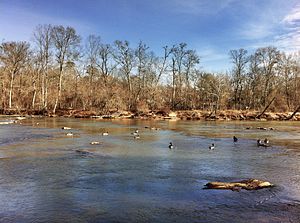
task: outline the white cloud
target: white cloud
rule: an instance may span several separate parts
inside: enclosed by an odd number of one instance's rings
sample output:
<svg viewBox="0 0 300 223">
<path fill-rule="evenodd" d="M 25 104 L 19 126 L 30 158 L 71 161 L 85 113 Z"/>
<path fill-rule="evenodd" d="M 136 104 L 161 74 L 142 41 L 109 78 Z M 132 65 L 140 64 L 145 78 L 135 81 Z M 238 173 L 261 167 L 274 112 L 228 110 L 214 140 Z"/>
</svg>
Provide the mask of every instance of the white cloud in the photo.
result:
<svg viewBox="0 0 300 223">
<path fill-rule="evenodd" d="M 246 24 L 244 28 L 239 33 L 241 37 L 245 39 L 252 40 L 261 39 L 266 37 L 272 34 L 272 26 L 269 24 L 267 24 L 262 22 L 260 23 L 252 23 Z"/>
<path fill-rule="evenodd" d="M 203 15 L 212 14 L 216 14 L 230 6 L 230 4 L 237 0 L 213 0 L 215 1 L 207 0 L 173 0 L 175 1 L 170 1 L 175 12 L 183 13 L 184 14 Z"/>
<path fill-rule="evenodd" d="M 294 52 L 295 51 L 300 50 L 300 30 L 296 30 L 298 31 L 292 31 L 286 34 L 283 34 L 276 37 L 276 42 L 278 46 L 286 51 L 290 52 Z"/>
<path fill-rule="evenodd" d="M 283 18 L 282 22 L 284 29 L 284 33 L 280 34 L 275 37 L 276 42 L 279 47 L 288 52 L 294 52 L 300 50 L 300 4 L 298 4 L 292 11 Z"/>
<path fill-rule="evenodd" d="M 284 23 L 292 25 L 298 25 L 296 24 L 300 22 L 300 4 L 298 5 L 287 15 L 285 17 L 283 20 L 283 24 Z"/>
</svg>

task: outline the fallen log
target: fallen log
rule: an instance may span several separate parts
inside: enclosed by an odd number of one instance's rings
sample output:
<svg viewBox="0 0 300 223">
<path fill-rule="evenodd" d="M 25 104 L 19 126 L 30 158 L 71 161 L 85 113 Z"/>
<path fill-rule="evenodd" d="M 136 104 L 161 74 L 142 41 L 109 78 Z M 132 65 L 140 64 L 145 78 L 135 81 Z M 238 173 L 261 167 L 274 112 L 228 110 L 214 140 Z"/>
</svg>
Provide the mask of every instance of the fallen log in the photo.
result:
<svg viewBox="0 0 300 223">
<path fill-rule="evenodd" d="M 294 112 L 293 112 L 291 116 L 285 119 L 286 120 L 290 120 L 295 116 L 298 111 L 299 113 L 300 107 L 299 105 Z"/>
<path fill-rule="evenodd" d="M 275 99 L 277 97 L 273 97 L 271 101 L 269 103 L 260 114 L 256 116 L 257 119 L 261 119 L 260 118 L 266 111 Z"/>
<path fill-rule="evenodd" d="M 239 191 L 240 189 L 251 190 L 255 190 L 264 188 L 273 187 L 274 185 L 269 182 L 255 179 L 247 179 L 249 180 L 245 180 L 236 182 L 210 182 L 205 185 L 204 189 L 226 189 L 230 190 Z"/>
</svg>

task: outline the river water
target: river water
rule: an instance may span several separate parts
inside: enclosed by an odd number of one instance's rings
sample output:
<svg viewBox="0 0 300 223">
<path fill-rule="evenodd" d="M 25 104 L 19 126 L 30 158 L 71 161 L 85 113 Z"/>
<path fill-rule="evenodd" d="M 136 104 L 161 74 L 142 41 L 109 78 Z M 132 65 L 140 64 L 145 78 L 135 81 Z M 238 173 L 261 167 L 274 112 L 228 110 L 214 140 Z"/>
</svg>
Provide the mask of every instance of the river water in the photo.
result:
<svg viewBox="0 0 300 223">
<path fill-rule="evenodd" d="M 21 124 L 0 125 L 0 222 L 300 222 L 300 122 L 220 122 L 118 120 L 104 121 L 84 119 L 41 118 L 21 120 Z M 210 181 L 233 181 L 254 178 L 269 181 L 277 186 L 255 191 L 204 190 L 203 186 Z M 256 138 L 269 138 L 271 147 L 265 148 L 257 147 Z M 132 133 L 139 129 L 140 139 L 134 139 Z M 213 142 L 216 146 L 214 150 L 209 150 L 208 146 Z M 257 127 L 275 128 L 273 130 L 258 130 Z M 239 138 L 238 143 L 233 143 L 233 134 Z M 169 142 L 173 142 L 175 148 L 171 150 L 168 147 Z M 91 141 L 99 141 L 100 145 L 90 145 Z M 144 126 L 160 128 L 160 130 L 152 130 Z M 110 135 L 102 137 L 101 133 L 107 131 Z M 71 130 L 62 130 L 63 126 L 71 127 Z M 90 152 L 83 154 L 76 152 L 77 150 Z M 67 132 L 72 132 L 74 136 L 66 136 Z"/>
</svg>

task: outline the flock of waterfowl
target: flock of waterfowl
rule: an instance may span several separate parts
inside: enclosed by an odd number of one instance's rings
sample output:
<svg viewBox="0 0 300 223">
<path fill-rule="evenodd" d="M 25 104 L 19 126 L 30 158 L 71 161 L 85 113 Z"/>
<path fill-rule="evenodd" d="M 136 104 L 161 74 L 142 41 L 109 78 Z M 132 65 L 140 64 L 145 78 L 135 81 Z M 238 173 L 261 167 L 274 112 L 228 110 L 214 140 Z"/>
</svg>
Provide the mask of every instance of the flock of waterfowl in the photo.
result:
<svg viewBox="0 0 300 223">
<path fill-rule="evenodd" d="M 260 146 L 264 147 L 268 147 L 270 146 L 269 141 L 266 137 L 263 142 L 261 139 L 258 139 L 257 142 L 257 146 L 260 147 Z M 215 148 L 215 144 L 213 143 L 207 147 L 211 150 L 214 150 Z M 171 141 L 169 144 L 169 149 L 173 149 L 174 147 L 173 143 Z M 238 138 L 235 136 L 233 136 L 233 141 L 234 143 L 238 142 Z"/>
<path fill-rule="evenodd" d="M 266 137 L 263 142 L 261 139 L 258 139 L 257 142 L 257 146 L 268 147 L 270 146 L 269 141 Z M 214 150 L 215 148 L 215 144 L 213 143 L 207 147 L 211 150 Z M 169 149 L 174 149 L 174 146 L 172 142 L 170 142 L 169 145 Z M 238 138 L 235 136 L 233 136 L 233 141 L 234 143 L 238 142 Z"/>
<path fill-rule="evenodd" d="M 269 141 L 266 137 L 264 140 L 258 139 L 257 142 L 257 146 L 260 147 L 268 147 L 270 146 Z M 135 139 L 140 139 L 140 136 L 139 131 L 137 128 L 135 131 L 130 134 L 134 136 L 132 137 Z M 214 150 L 215 149 L 215 145 L 213 142 L 212 144 L 208 146 L 209 151 L 210 150 Z M 168 147 L 170 150 L 175 148 L 175 147 L 171 141 L 168 146 Z M 101 143 L 97 141 L 93 141 L 89 143 L 92 145 L 97 145 L 101 144 Z M 236 143 L 238 142 L 238 138 L 235 136 L 233 136 L 233 142 Z M 144 128 L 149 128 L 152 130 L 159 130 L 159 128 L 157 128 L 153 127 L 151 128 L 147 126 Z M 108 136 L 109 134 L 108 132 L 104 132 L 103 131 L 102 136 Z M 72 128 L 68 127 L 62 127 L 62 129 L 66 130 L 70 130 Z M 65 135 L 69 136 L 73 136 L 73 134 L 74 133 L 70 132 Z M 265 130 L 266 128 L 262 129 Z M 250 129 L 248 128 L 247 128 L 245 129 Z M 272 129 L 270 130 L 275 130 L 273 129 Z"/>
<path fill-rule="evenodd" d="M 257 139 L 257 146 L 260 147 L 270 147 L 270 143 L 268 139 L 267 138 L 263 139 L 265 140 Z M 21 120 L 25 119 L 25 117 L 16 117 L 16 120 L 12 120 L 3 122 L 0 122 L 0 124 L 11 124 L 16 123 Z M 135 131 L 131 133 L 134 139 L 140 139 L 140 136 L 139 131 L 137 128 Z M 258 127 L 255 129 L 264 130 L 276 130 L 272 127 L 266 128 L 264 127 Z M 160 128 L 154 127 L 145 126 L 146 129 L 155 130 L 160 130 Z M 210 150 L 214 150 L 215 148 L 215 144 L 213 143 L 207 147 Z M 173 143 L 171 141 L 168 146 L 169 149 L 175 149 L 175 147 Z M 98 141 L 93 141 L 89 143 L 92 145 L 97 145 L 102 144 Z M 74 135 L 73 132 L 69 131 L 71 132 L 66 133 L 66 136 L 71 137 L 75 136 Z M 238 138 L 235 136 L 233 136 L 233 142 L 236 143 L 238 142 Z M 67 126 L 61 128 L 64 130 L 70 130 L 73 128 L 69 127 L 65 127 Z M 102 132 L 102 136 L 107 136 L 110 134 L 107 132 Z M 252 127 L 246 127 L 247 130 L 252 129 Z M 37 125 L 40 123 L 36 123 Z"/>
<path fill-rule="evenodd" d="M 235 182 L 210 182 L 205 185 L 204 189 L 229 189 L 235 191 L 239 191 L 242 189 L 250 190 L 254 190 L 269 187 L 275 186 L 269 182 L 253 179 L 246 180 Z M 266 137 L 264 140 L 258 139 L 257 144 L 258 147 L 270 147 L 270 142 Z M 93 153 L 89 151 L 80 149 L 76 149 L 75 151 L 78 155 L 85 156 L 93 155 Z M 17 117 L 16 120 L 12 120 L 3 122 L 0 122 L 0 124 L 12 124 L 16 123 L 23 124 L 18 121 L 26 119 L 22 117 Z M 134 139 L 140 139 L 140 133 L 137 128 L 135 131 L 131 133 Z M 208 150 L 214 150 L 216 146 L 213 142 L 212 144 L 208 146 Z M 175 149 L 174 145 L 171 141 L 167 147 L 171 150 Z M 275 130 L 271 127 L 267 128 L 257 127 L 257 129 L 262 130 Z M 93 141 L 89 143 L 92 145 L 98 145 L 102 143 L 98 141 Z M 146 126 L 145 128 L 152 130 L 159 130 L 159 128 Z M 239 139 L 235 136 L 233 136 L 233 143 L 237 143 Z M 73 132 L 66 132 L 66 136 L 73 137 Z M 107 136 L 110 134 L 107 132 L 102 132 L 102 136 Z M 71 130 L 71 127 L 62 127 L 63 130 Z M 251 127 L 246 127 L 246 129 L 251 129 Z M 40 123 L 36 123 L 37 126 Z"/>
</svg>

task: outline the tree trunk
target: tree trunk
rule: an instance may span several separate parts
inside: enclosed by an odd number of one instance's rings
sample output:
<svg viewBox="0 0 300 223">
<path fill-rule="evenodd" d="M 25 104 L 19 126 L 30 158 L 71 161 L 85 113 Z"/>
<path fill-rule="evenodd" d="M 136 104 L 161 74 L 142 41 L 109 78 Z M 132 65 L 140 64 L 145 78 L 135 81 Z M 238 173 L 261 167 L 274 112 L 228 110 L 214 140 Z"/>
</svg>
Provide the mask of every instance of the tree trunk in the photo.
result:
<svg viewBox="0 0 300 223">
<path fill-rule="evenodd" d="M 132 86 L 131 82 L 130 73 L 125 76 L 127 76 L 128 86 L 129 100 L 128 109 L 131 110 L 132 104 Z"/>
<path fill-rule="evenodd" d="M 176 95 L 175 82 L 175 75 L 173 75 L 172 90 L 172 108 L 174 111 L 175 107 L 175 99 Z"/>
<path fill-rule="evenodd" d="M 42 83 L 41 90 L 42 104 L 44 109 L 45 101 L 45 85 L 44 81 L 45 77 L 44 79 L 44 74 L 42 74 Z"/>
<path fill-rule="evenodd" d="M 257 116 L 255 117 L 259 119 L 265 112 L 269 107 L 275 99 L 277 97 L 273 97 L 273 98 L 261 113 Z"/>
<path fill-rule="evenodd" d="M 291 120 L 296 114 L 300 109 L 300 106 L 298 106 L 291 116 L 285 119 L 287 120 Z"/>
<path fill-rule="evenodd" d="M 42 107 L 44 110 L 47 106 L 47 100 L 46 102 L 47 98 L 46 100 L 47 94 L 46 95 L 47 89 L 47 71 L 48 73 L 47 69 L 48 69 L 47 67 L 45 71 L 43 71 L 42 76 L 42 84 L 41 88 L 42 102 Z"/>
<path fill-rule="evenodd" d="M 45 80 L 45 90 L 44 88 L 45 92 L 45 98 L 44 105 L 44 109 L 47 109 L 48 105 L 48 67 L 47 70 Z"/>
<path fill-rule="evenodd" d="M 32 109 L 36 108 L 35 107 L 36 91 L 36 85 L 34 80 L 33 85 L 34 89 L 32 101 Z"/>
<path fill-rule="evenodd" d="M 12 105 L 12 95 L 13 87 L 14 73 L 11 73 L 10 87 L 9 92 L 9 109 L 11 109 Z"/>
<path fill-rule="evenodd" d="M 62 83 L 62 65 L 61 63 L 60 68 L 59 81 L 58 92 L 55 102 L 54 108 L 53 110 L 53 114 L 55 114 L 59 101 L 60 97 L 61 97 Z"/>
<path fill-rule="evenodd" d="M 172 59 L 172 98 L 171 96 L 172 104 L 172 108 L 174 111 L 175 107 L 175 98 L 176 94 L 175 83 L 176 72 L 175 74 L 176 71 L 175 70 L 175 61 L 176 60 Z"/>
</svg>

